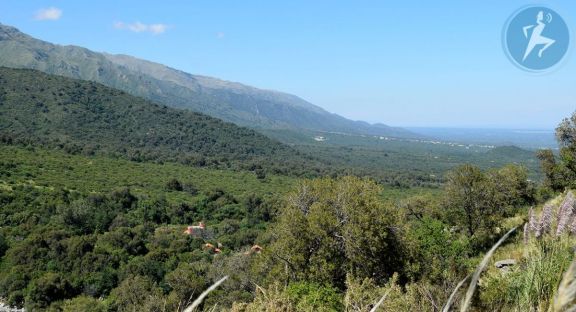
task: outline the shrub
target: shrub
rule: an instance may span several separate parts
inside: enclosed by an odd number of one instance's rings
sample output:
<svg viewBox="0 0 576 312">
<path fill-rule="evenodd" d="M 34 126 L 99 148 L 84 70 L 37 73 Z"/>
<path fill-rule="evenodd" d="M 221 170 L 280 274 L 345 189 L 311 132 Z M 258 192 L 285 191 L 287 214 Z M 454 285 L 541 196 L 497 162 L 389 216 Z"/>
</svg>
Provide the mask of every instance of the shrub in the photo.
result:
<svg viewBox="0 0 576 312">
<path fill-rule="evenodd" d="M 166 189 L 170 191 L 183 191 L 183 187 L 180 181 L 175 178 L 171 179 L 166 183 Z"/>
<path fill-rule="evenodd" d="M 299 282 L 297 283 L 289 284 L 286 291 L 289 297 L 295 304 L 296 309 L 300 311 L 341 311 L 343 308 L 342 297 L 337 290 L 329 286 L 323 286 L 315 283 Z"/>
<path fill-rule="evenodd" d="M 468 239 L 463 235 L 453 232 L 448 231 L 448 226 L 440 221 L 426 216 L 418 221 L 414 221 L 407 232 L 407 238 L 411 252 L 413 262 L 410 268 L 412 275 L 416 280 L 424 277 L 434 282 L 440 282 L 454 276 L 465 272 L 467 265 L 467 261 L 472 253 Z"/>
<path fill-rule="evenodd" d="M 62 312 L 75 312 L 79 311 L 88 312 L 106 312 L 106 308 L 102 301 L 94 298 L 82 295 L 66 301 L 60 307 Z"/>
<path fill-rule="evenodd" d="M 8 249 L 9 247 L 7 242 L 3 235 L 0 232 L 0 259 L 3 256 Z"/>
<path fill-rule="evenodd" d="M 76 294 L 74 290 L 67 279 L 66 279 L 60 274 L 48 272 L 37 279 L 33 280 L 28 289 L 26 298 L 27 308 L 33 311 L 43 309 L 47 307 L 53 302 L 62 300 L 74 297 Z"/>
<path fill-rule="evenodd" d="M 394 209 L 384 204 L 379 197 L 381 190 L 373 181 L 351 177 L 336 179 L 321 179 L 302 182 L 298 190 L 290 195 L 276 225 L 271 231 L 276 239 L 270 247 L 272 258 L 268 258 L 273 264 L 272 270 L 266 269 L 273 279 L 283 278 L 301 281 L 315 282 L 324 285 L 331 285 L 343 290 L 346 277 L 349 273 L 359 277 L 372 277 L 378 282 L 383 282 L 395 272 L 399 272 L 403 267 L 404 258 L 402 242 L 399 238 L 402 230 L 396 226 L 396 214 Z M 290 269 L 286 273 L 286 265 Z"/>
<path fill-rule="evenodd" d="M 161 299 L 161 290 L 148 278 L 140 276 L 127 277 L 117 288 L 112 291 L 108 299 L 113 310 L 122 311 L 157 311 L 149 309 L 154 306 L 154 302 L 161 305 L 164 301 Z"/>
</svg>

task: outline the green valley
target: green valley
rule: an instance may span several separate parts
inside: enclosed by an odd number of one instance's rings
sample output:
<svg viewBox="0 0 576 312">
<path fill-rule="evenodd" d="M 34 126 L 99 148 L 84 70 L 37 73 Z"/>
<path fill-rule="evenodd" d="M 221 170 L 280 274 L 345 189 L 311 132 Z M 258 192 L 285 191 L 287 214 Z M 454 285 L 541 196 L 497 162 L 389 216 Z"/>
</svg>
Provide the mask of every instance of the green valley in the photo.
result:
<svg viewBox="0 0 576 312">
<path fill-rule="evenodd" d="M 516 53 L 528 45 L 522 63 L 508 64 L 496 40 L 505 17 L 518 3 L 424 2 L 277 1 L 257 2 L 181 1 L 166 3 L 111 1 L 86 2 L 65 0 L 50 2 L 0 1 L 0 20 L 18 27 L 0 24 L 0 312 L 496 312 L 576 312 L 576 118 L 570 60 L 562 61 L 562 49 L 569 50 L 567 26 L 558 12 L 541 5 L 524 8 L 509 21 L 502 42 L 513 63 Z M 236 80 L 270 89 L 259 88 L 210 76 Z"/>
</svg>

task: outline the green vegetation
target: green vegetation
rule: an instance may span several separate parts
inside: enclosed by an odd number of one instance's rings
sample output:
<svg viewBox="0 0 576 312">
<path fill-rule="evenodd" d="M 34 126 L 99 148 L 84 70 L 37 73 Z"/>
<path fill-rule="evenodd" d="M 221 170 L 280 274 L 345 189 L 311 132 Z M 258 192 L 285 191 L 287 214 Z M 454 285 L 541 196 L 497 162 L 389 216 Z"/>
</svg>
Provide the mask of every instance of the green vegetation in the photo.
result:
<svg viewBox="0 0 576 312">
<path fill-rule="evenodd" d="M 263 264 L 263 271 L 278 280 L 282 277 L 287 281 L 293 280 L 313 282 L 340 288 L 344 287 L 347 274 L 352 274 L 361 278 L 371 277 L 380 282 L 400 271 L 404 260 L 399 233 L 391 229 L 399 222 L 393 208 L 385 205 L 379 198 L 380 189 L 373 181 L 346 177 L 338 180 L 326 179 L 304 182 L 298 186 L 297 191 L 288 195 L 287 204 L 283 209 L 276 225 L 271 231 L 273 244 L 269 247 L 270 262 Z M 285 266 L 289 269 L 286 273 Z"/>
<path fill-rule="evenodd" d="M 276 214 L 275 194 L 291 183 L 288 178 L 269 179 L 265 184 L 253 175 L 239 176 L 233 172 L 188 168 L 176 164 L 170 173 L 169 166 L 163 165 L 135 163 L 113 174 L 105 174 L 124 167 L 131 162 L 94 157 L 71 156 L 60 153 L 36 151 L 39 155 L 9 147 L 1 150 L 15 158 L 11 164 L 3 163 L 0 193 L 0 251 L 3 256 L 0 265 L 0 296 L 12 305 L 23 305 L 32 310 L 56 309 L 63 310 L 89 304 L 92 298 L 107 297 L 106 303 L 99 302 L 94 309 L 126 310 L 130 307 L 153 305 L 159 302 L 173 310 L 185 304 L 191 295 L 206 287 L 212 276 L 220 275 L 222 268 L 214 264 L 220 259 L 251 245 Z M 182 191 L 173 190 L 164 193 L 161 184 L 172 184 L 171 172 L 188 179 L 211 177 L 197 184 L 196 196 L 186 191 L 185 183 Z M 183 232 L 187 226 L 204 220 L 208 228 L 199 235 L 188 235 Z M 93 171 L 82 171 L 83 180 L 74 178 L 74 166 L 91 162 L 97 168 Z M 27 166 L 42 158 L 45 166 L 38 169 L 38 176 L 26 174 Z M 81 182 L 102 175 L 108 178 L 100 183 L 85 185 Z M 202 247 L 208 242 L 219 246 L 223 253 L 216 255 L 213 250 Z M 118 187 L 132 184 L 135 180 L 140 185 L 132 189 Z M 157 295 L 158 302 L 142 300 L 153 294 Z M 236 298 L 247 297 L 250 293 L 239 291 Z M 64 185 L 57 183 L 66 177 L 72 173 Z M 146 175 L 155 171 L 163 173 L 150 176 Z M 100 172 L 106 166 L 110 171 Z"/>
<path fill-rule="evenodd" d="M 497 169 L 485 170 L 469 165 L 457 167 L 449 173 L 440 191 L 384 189 L 372 179 L 351 177 L 303 180 L 272 175 L 260 179 L 256 173 L 192 167 L 176 163 L 137 162 L 100 155 L 84 156 L 32 146 L 24 147 L 2 145 L 0 180 L 0 250 L 3 254 L 0 264 L 0 295 L 10 304 L 36 310 L 71 311 L 89 306 L 92 311 L 179 311 L 204 289 L 224 275 L 231 277 L 205 299 L 203 308 L 215 307 L 237 311 L 258 311 L 264 308 L 292 311 L 325 310 L 367 311 L 386 293 L 383 309 L 395 311 L 432 311 L 447 300 L 453 288 L 475 267 L 482 255 L 501 235 L 503 231 L 522 222 L 521 214 L 542 194 L 527 179 L 526 169 L 511 165 Z M 492 294 L 486 283 L 509 283 L 488 272 L 480 287 L 473 305 L 494 308 L 504 301 L 516 304 L 513 295 Z M 562 263 L 546 264 L 555 277 L 542 277 L 541 298 L 552 298 L 561 267 L 569 260 L 563 250 Z M 542 250 L 527 255 L 553 261 L 546 239 L 532 242 Z M 207 223 L 207 231 L 200 236 L 183 234 L 185 227 L 201 221 Z M 260 253 L 249 251 L 254 244 L 264 247 Z M 222 252 L 216 252 L 205 244 L 217 245 Z M 526 276 L 519 276 L 515 285 L 524 283 Z M 517 237 L 507 248 L 520 244 Z M 533 272 L 543 272 L 542 267 L 534 266 Z M 506 294 L 519 294 L 513 289 Z"/>
<path fill-rule="evenodd" d="M 444 176 L 446 172 L 460 165 L 471 163 L 483 169 L 497 168 L 510 164 L 522 165 L 528 169 L 529 178 L 535 181 L 540 181 L 541 177 L 538 159 L 535 152 L 512 146 L 502 146 L 496 147 L 434 141 L 434 140 L 403 139 L 375 136 L 366 136 L 310 131 L 269 130 L 264 133 L 305 153 L 310 154 L 334 166 L 342 167 L 345 172 L 362 176 L 368 175 L 385 184 L 398 187 L 439 187 L 444 181 Z M 325 141 L 314 141 L 315 137 L 323 137 Z"/>
<path fill-rule="evenodd" d="M 1 146 L 0 239 L 4 255 L 0 264 L 0 295 L 12 305 L 22 305 L 37 310 L 69 311 L 89 304 L 94 311 L 143 309 L 153 311 L 176 311 L 211 283 L 226 274 L 231 278 L 205 300 L 205 306 L 244 307 L 249 311 L 259 284 L 270 297 L 274 291 L 296 310 L 333 308 L 338 310 L 359 304 L 359 298 L 378 297 L 380 291 L 392 289 L 390 298 L 398 302 L 409 293 L 414 304 L 423 298 L 416 290 L 423 286 L 432 291 L 439 284 L 459 278 L 482 250 L 469 247 L 477 240 L 464 230 L 449 233 L 444 230 L 453 220 L 440 208 L 444 205 L 437 192 L 411 190 L 405 194 L 394 189 L 384 190 L 371 180 L 348 177 L 297 182 L 292 178 L 269 175 L 262 181 L 253 173 L 190 167 L 179 164 L 137 162 L 100 156 L 71 155 L 65 152 L 33 147 Z M 186 226 L 203 220 L 208 226 L 207 236 L 197 237 L 184 234 Z M 490 175 L 504 172 L 512 177 L 522 177 L 523 171 L 506 169 L 482 174 Z M 264 247 L 262 253 L 244 254 L 255 243 Z M 207 243 L 223 246 L 220 255 L 202 245 Z M 525 202 L 511 201 L 507 215 Z M 484 237 L 486 246 L 494 237 Z M 93 301 L 102 295 L 105 301 Z M 501 225 L 496 219 L 491 226 Z M 434 290 L 439 299 L 444 295 Z"/>
<path fill-rule="evenodd" d="M 424 164 L 439 175 L 436 182 L 420 180 L 429 170 L 411 178 L 399 177 L 397 185 L 435 186 L 403 189 L 384 184 L 386 173 L 374 170 L 369 157 L 387 157 L 382 145 L 360 142 L 352 147 L 311 145 L 297 147 L 315 152 L 315 158 L 250 131 L 203 115 L 165 108 L 91 82 L 77 81 L 26 70 L 0 69 L 0 249 L 0 299 L 12 306 L 25 307 L 31 311 L 182 311 L 202 292 L 226 275 L 227 279 L 204 299 L 199 309 L 210 311 L 370 311 L 382 297 L 380 309 L 387 311 L 439 311 L 453 293 L 452 308 L 458 308 L 468 285 L 472 290 L 469 302 L 475 310 L 533 311 L 563 311 L 570 301 L 570 282 L 560 282 L 574 256 L 572 248 L 576 231 L 576 200 L 572 193 L 557 194 L 575 186 L 576 114 L 556 129 L 562 148 L 558 157 L 549 151 L 539 153 L 546 179 L 542 186 L 530 180 L 529 167 L 510 164 L 494 168 L 495 163 L 464 164 L 462 159 L 476 151 L 465 151 L 440 169 L 433 163 Z M 530 158 L 530 154 L 512 147 L 485 150 L 483 154 L 503 160 L 509 155 Z M 396 142 L 396 165 L 410 167 L 410 163 L 425 162 L 420 154 L 411 159 L 401 156 L 400 148 L 408 142 Z M 340 149 L 344 155 L 367 150 L 368 158 L 339 161 L 330 149 Z M 517 263 L 496 269 L 491 261 L 514 259 Z M 521 235 L 502 235 L 525 224 Z M 572 266 L 567 277 L 576 276 L 576 266 Z M 413 151 L 424 152 L 427 148 L 420 144 Z M 537 219 L 533 206 L 542 211 Z M 475 278 L 464 279 L 476 270 Z M 314 176 L 301 180 L 295 176 Z"/>
<path fill-rule="evenodd" d="M 47 150 L 40 148 L 25 148 L 13 146 L 0 145 L 0 189 L 9 188 L 14 185 L 23 184 L 29 184 L 40 188 L 55 189 L 60 188 L 86 194 L 93 192 L 110 192 L 120 188 L 130 188 L 131 192 L 138 195 L 164 197 L 170 202 L 193 200 L 199 192 L 207 192 L 217 189 L 237 197 L 243 197 L 252 193 L 267 195 L 287 193 L 297 180 L 291 177 L 268 175 L 265 180 L 258 180 L 254 173 L 245 171 L 241 172 L 193 167 L 175 163 L 168 163 L 160 164 L 144 162 L 137 162 L 100 156 L 93 156 L 71 155 L 62 151 Z M 174 180 L 181 184 L 183 191 L 178 191 L 167 189 L 168 184 Z"/>
<path fill-rule="evenodd" d="M 567 311 L 552 309 L 553 303 L 564 272 L 574 259 L 574 226 L 566 227 L 562 230 L 562 219 L 567 217 L 573 219 L 574 198 L 569 194 L 565 196 L 559 196 L 555 199 L 547 203 L 539 219 L 532 213 L 524 229 L 523 235 L 497 253 L 496 258 L 513 258 L 519 263 L 503 273 L 500 269 L 492 268 L 486 272 L 481 285 L 479 305 L 487 310 L 512 311 Z M 563 208 L 569 210 L 568 214 L 562 212 Z"/>
<path fill-rule="evenodd" d="M 174 161 L 192 165 L 251 170 L 262 169 L 276 173 L 303 175 L 318 173 L 319 162 L 288 147 L 246 128 L 242 128 L 204 115 L 160 106 L 99 84 L 44 74 L 36 71 L 0 68 L 0 141 L 13 144 L 30 144 L 62 149 L 73 154 L 96 155 L 106 155 L 138 161 L 153 161 L 157 162 Z"/>
<path fill-rule="evenodd" d="M 556 130 L 556 134 L 560 147 L 559 159 L 557 159 L 551 150 L 543 150 L 539 151 L 538 156 L 541 161 L 542 166 L 542 170 L 545 176 L 545 185 L 553 191 L 560 191 L 567 187 L 576 188 L 576 111 L 571 117 L 563 120 Z"/>
<path fill-rule="evenodd" d="M 30 145 L 59 149 L 74 155 L 99 155 L 132 160 L 139 162 L 178 162 L 194 166 L 254 172 L 259 179 L 265 180 L 268 174 L 313 177 L 325 175 L 337 176 L 347 174 L 372 177 L 381 183 L 399 187 L 436 187 L 440 185 L 444 173 L 454 167 L 471 160 L 485 168 L 504 164 L 509 159 L 515 159 L 528 165 L 532 165 L 530 158 L 517 153 L 507 153 L 511 158 L 504 157 L 503 152 L 491 158 L 485 150 L 468 152 L 461 148 L 430 145 L 425 147 L 420 143 L 398 141 L 382 146 L 368 140 L 371 146 L 301 145 L 292 148 L 267 138 L 253 131 L 222 122 L 204 115 L 159 106 L 92 82 L 86 82 L 55 76 L 49 76 L 35 71 L 0 68 L 0 140 L 7 144 Z M 502 159 L 496 163 L 487 162 L 492 159 Z"/>
<path fill-rule="evenodd" d="M 518 268 L 504 275 L 496 269 L 491 269 L 485 275 L 480 293 L 482 304 L 486 310 L 512 311 L 527 311 L 534 310 L 545 311 L 549 309 L 553 301 L 554 295 L 562 277 L 562 273 L 567 269 L 574 257 L 572 247 L 574 239 L 566 238 L 555 239 L 547 236 L 545 239 L 533 242 L 526 246 L 515 246 L 524 249 L 525 255 L 521 256 Z"/>
<path fill-rule="evenodd" d="M 528 182 L 526 171 L 521 168 L 510 165 L 498 170 L 492 170 L 486 173 L 471 165 L 465 165 L 454 170 L 448 174 L 445 190 L 445 208 L 454 224 L 463 225 L 470 236 L 477 235 L 484 230 L 489 236 L 496 221 L 506 217 L 511 217 L 516 212 L 514 208 L 534 203 L 535 187 Z"/>
</svg>

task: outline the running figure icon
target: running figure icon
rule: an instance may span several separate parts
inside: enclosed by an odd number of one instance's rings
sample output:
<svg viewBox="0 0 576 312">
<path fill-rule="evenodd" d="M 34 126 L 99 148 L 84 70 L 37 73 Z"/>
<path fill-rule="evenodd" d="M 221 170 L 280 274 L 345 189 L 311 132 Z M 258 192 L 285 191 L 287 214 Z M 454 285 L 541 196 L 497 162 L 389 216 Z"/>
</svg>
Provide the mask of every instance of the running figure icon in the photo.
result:
<svg viewBox="0 0 576 312">
<path fill-rule="evenodd" d="M 547 15 L 547 21 L 544 20 L 544 12 L 540 11 L 537 16 L 536 21 L 537 25 L 530 25 L 523 27 L 523 30 L 525 38 L 528 38 L 528 33 L 531 28 L 532 30 L 531 35 L 526 49 L 523 58 L 523 63 L 536 47 L 538 45 L 544 45 L 538 52 L 538 57 L 541 58 L 545 50 L 546 50 L 556 42 L 554 39 L 548 38 L 542 35 L 547 23 L 552 23 L 552 15 L 550 14 Z"/>
<path fill-rule="evenodd" d="M 519 9 L 510 16 L 506 22 L 502 34 L 502 41 L 505 52 L 510 61 L 520 69 L 533 73 L 541 73 L 552 70 L 559 67 L 563 62 L 567 55 L 571 46 L 570 30 L 564 19 L 557 12 L 550 8 L 545 6 L 538 5 L 536 6 L 526 6 Z"/>
</svg>

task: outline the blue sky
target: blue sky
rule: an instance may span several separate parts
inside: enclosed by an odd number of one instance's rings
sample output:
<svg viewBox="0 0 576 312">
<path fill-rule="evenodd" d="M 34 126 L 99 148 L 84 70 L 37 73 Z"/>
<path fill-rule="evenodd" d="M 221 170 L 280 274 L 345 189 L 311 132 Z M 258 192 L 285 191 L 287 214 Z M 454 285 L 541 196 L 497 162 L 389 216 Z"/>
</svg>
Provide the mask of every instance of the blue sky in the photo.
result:
<svg viewBox="0 0 576 312">
<path fill-rule="evenodd" d="M 259 87 L 292 93 L 326 109 L 349 118 L 398 126 L 524 128 L 554 128 L 561 119 L 576 111 L 576 60 L 573 55 L 556 71 L 543 75 L 536 75 L 524 72 L 512 65 L 503 52 L 501 38 L 502 29 L 508 17 L 519 8 L 528 4 L 548 4 L 566 19 L 575 40 L 576 2 L 563 0 L 538 2 L 513 0 L 451 1 L 363 1 L 337 0 L 243 1 L 197 0 L 185 1 L 44 1 L 0 0 L 0 23 L 14 26 L 33 36 L 50 42 L 83 46 L 96 51 L 127 54 L 165 64 L 191 73 L 211 76 Z"/>
</svg>

